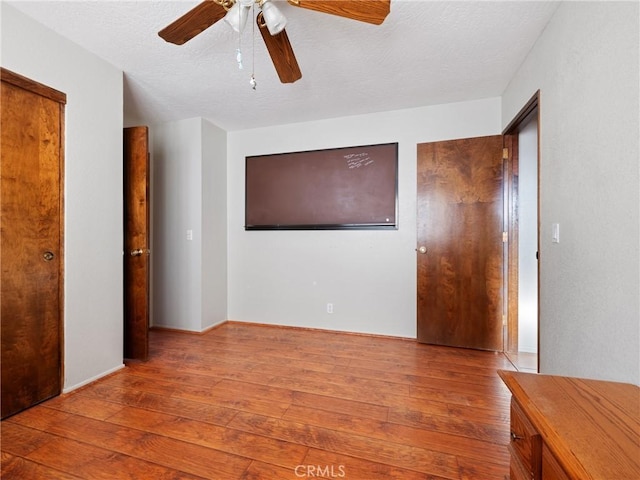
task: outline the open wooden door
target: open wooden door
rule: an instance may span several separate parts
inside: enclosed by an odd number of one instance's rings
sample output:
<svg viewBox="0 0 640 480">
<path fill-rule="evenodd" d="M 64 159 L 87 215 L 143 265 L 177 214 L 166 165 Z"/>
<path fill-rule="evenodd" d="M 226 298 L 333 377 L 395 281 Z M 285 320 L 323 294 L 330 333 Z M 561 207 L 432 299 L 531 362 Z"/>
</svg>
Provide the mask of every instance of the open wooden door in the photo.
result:
<svg viewBox="0 0 640 480">
<path fill-rule="evenodd" d="M 502 160 L 503 136 L 482 137 L 422 144 L 418 144 L 417 227 L 417 268 L 418 276 L 417 323 L 418 341 L 425 343 L 499 351 L 503 350 L 503 213 Z"/>
<path fill-rule="evenodd" d="M 60 393 L 62 384 L 63 224 L 64 107 L 66 95 L 3 69 L 2 72 L 0 113 L 1 133 L 1 294 L 1 414 L 2 418 L 20 411 Z"/>
<path fill-rule="evenodd" d="M 124 149 L 123 153 L 124 165 L 124 306 L 124 356 L 129 359 L 144 360 L 148 359 L 149 301 L 149 275 L 150 261 L 149 238 L 149 164 L 148 127 L 132 127 L 124 129 Z"/>
</svg>

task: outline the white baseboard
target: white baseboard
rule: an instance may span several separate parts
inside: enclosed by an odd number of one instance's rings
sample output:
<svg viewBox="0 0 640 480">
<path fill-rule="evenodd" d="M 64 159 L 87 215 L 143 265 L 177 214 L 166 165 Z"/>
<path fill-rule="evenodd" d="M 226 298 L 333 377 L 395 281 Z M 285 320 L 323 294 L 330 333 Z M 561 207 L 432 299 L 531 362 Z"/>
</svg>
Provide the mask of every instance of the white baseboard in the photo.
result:
<svg viewBox="0 0 640 480">
<path fill-rule="evenodd" d="M 124 368 L 126 366 L 123 364 L 115 367 L 100 374 L 90 378 L 82 382 L 72 386 L 64 388 L 62 392 L 64 394 L 72 392 L 72 391 L 84 386 L 97 380 L 113 373 Z"/>
</svg>

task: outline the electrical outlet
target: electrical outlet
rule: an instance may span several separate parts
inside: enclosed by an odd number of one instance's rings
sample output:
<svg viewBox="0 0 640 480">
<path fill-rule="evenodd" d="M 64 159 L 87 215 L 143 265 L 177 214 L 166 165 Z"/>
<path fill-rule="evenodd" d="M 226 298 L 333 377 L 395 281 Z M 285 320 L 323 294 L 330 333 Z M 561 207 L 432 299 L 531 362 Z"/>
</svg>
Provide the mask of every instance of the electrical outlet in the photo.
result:
<svg viewBox="0 0 640 480">
<path fill-rule="evenodd" d="M 333 304 L 331 303 L 327 303 L 327 305 L 326 309 L 328 314 L 332 314 L 333 312 Z"/>
</svg>

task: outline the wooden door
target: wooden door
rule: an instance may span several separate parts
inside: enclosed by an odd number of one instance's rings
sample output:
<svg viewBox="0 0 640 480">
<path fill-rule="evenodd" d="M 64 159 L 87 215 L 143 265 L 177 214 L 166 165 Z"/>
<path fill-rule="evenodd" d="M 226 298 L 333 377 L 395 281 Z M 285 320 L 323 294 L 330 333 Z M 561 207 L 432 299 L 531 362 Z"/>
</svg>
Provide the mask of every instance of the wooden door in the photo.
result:
<svg viewBox="0 0 640 480">
<path fill-rule="evenodd" d="M 125 307 L 124 320 L 124 358 L 143 360 L 148 359 L 149 292 L 149 184 L 148 127 L 132 127 L 124 129 L 124 230 L 125 234 L 124 245 L 124 303 Z"/>
<path fill-rule="evenodd" d="M 418 218 L 417 285 L 418 341 L 425 343 L 499 351 L 503 350 L 502 307 L 503 247 L 502 136 L 493 136 L 422 144 L 418 144 L 417 214 Z"/>
<path fill-rule="evenodd" d="M 1 378 L 1 417 L 6 417 L 60 393 L 62 384 L 62 333 L 63 199 L 63 126 L 65 95 L 59 92 L 2 69 L 1 74 L 1 199 Z"/>
</svg>

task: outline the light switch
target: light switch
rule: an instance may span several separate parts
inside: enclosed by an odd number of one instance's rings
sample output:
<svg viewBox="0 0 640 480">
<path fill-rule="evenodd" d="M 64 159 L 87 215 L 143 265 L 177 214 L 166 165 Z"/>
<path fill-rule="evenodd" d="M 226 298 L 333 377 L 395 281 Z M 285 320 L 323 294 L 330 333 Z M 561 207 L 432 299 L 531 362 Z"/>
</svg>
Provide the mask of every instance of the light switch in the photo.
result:
<svg viewBox="0 0 640 480">
<path fill-rule="evenodd" d="M 559 223 L 553 223 L 552 226 L 552 243 L 559 243 L 560 240 Z"/>
<path fill-rule="evenodd" d="M 193 230 L 189 229 L 187 230 L 186 231 L 186 239 L 190 241 L 193 240 Z"/>
</svg>

